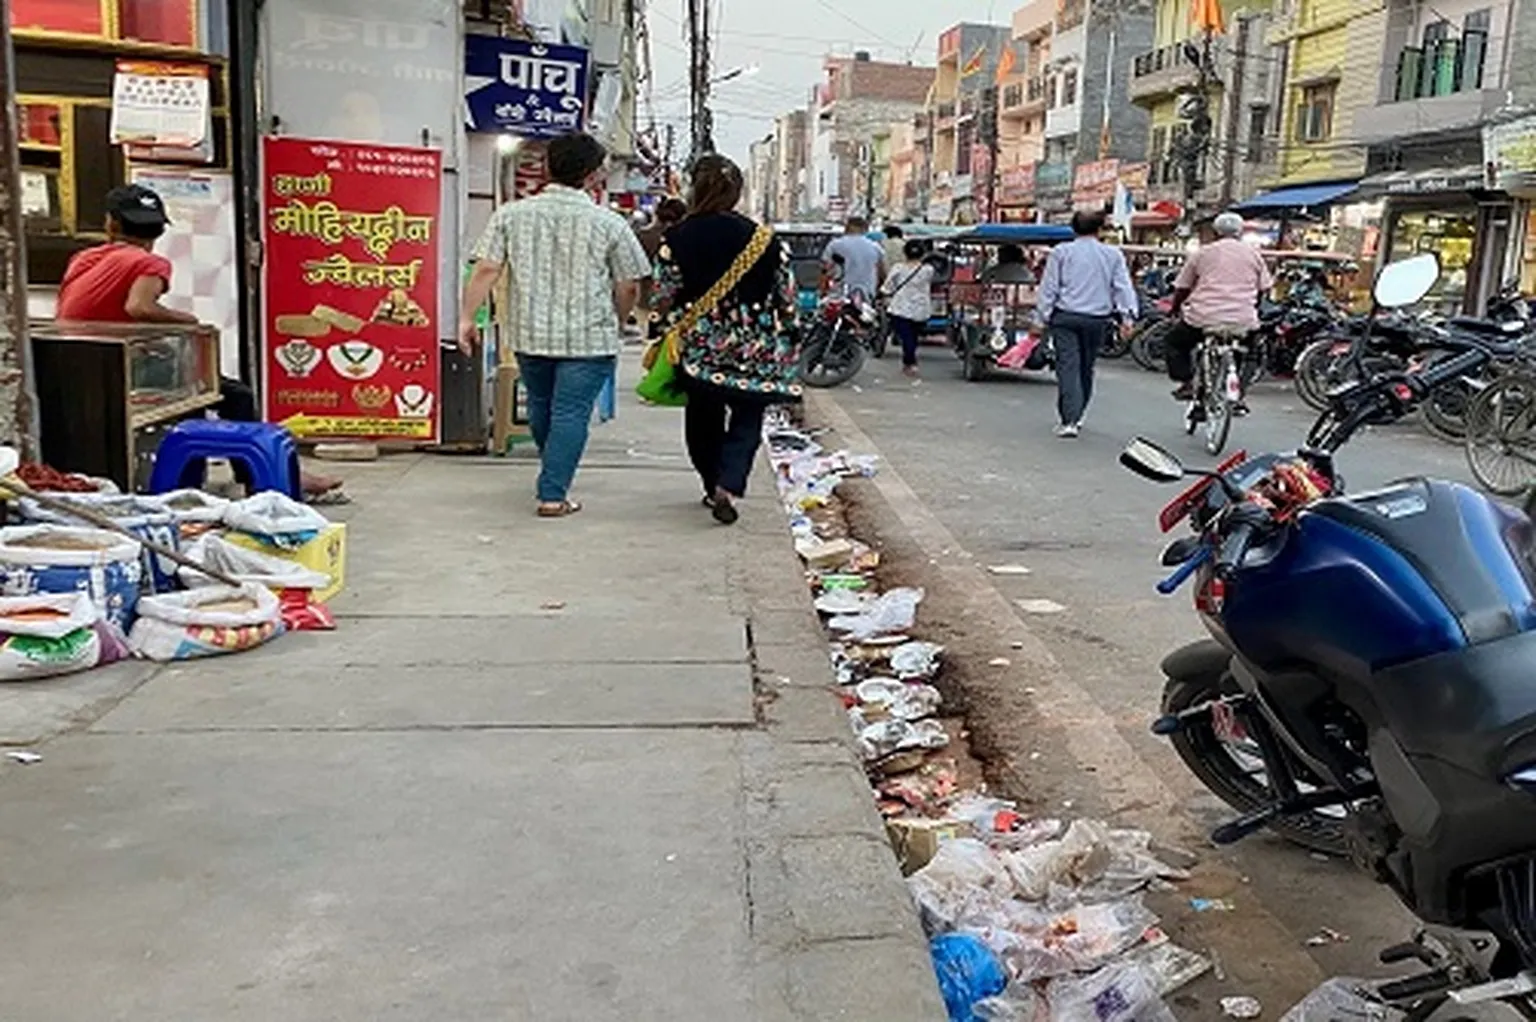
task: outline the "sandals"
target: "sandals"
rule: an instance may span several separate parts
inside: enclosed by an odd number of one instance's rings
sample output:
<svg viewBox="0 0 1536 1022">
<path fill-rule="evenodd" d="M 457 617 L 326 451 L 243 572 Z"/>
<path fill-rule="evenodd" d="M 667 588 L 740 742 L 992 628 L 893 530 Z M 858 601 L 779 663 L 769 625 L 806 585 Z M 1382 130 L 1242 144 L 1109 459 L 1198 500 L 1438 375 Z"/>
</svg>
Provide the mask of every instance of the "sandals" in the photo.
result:
<svg viewBox="0 0 1536 1022">
<path fill-rule="evenodd" d="M 550 519 L 566 517 L 577 513 L 582 510 L 582 505 L 576 501 L 566 500 L 560 502 L 540 504 L 536 512 L 538 517 Z"/>
</svg>

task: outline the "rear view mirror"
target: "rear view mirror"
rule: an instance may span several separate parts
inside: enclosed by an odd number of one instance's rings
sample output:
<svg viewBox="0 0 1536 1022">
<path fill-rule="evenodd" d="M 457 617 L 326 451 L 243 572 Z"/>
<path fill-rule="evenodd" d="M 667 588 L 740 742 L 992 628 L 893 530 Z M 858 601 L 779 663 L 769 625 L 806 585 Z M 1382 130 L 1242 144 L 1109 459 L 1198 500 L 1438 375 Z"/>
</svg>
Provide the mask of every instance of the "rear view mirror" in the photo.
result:
<svg viewBox="0 0 1536 1022">
<path fill-rule="evenodd" d="M 1141 436 L 1130 441 L 1120 455 L 1120 464 L 1141 476 L 1155 482 L 1169 483 L 1181 480 L 1186 474 L 1184 467 L 1177 457 L 1152 441 Z"/>
<path fill-rule="evenodd" d="M 1431 289 L 1439 278 L 1440 269 L 1437 257 L 1428 252 L 1387 265 L 1378 275 L 1373 292 L 1377 305 L 1386 308 L 1396 308 L 1414 304 L 1422 299 Z"/>
</svg>

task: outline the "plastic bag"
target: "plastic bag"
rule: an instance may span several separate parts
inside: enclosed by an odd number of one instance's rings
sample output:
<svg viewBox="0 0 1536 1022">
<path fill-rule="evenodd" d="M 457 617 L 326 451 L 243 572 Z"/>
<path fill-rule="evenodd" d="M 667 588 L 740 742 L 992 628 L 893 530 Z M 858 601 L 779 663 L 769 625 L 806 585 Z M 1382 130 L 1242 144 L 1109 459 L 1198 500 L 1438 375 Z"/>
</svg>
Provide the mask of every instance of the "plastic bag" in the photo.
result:
<svg viewBox="0 0 1536 1022">
<path fill-rule="evenodd" d="M 1118 962 L 1087 975 L 1063 977 L 1053 980 L 1047 988 L 1051 1022 L 1176 1022 L 1175 1017 L 1161 1000 L 1153 984 L 1139 967 Z"/>
<path fill-rule="evenodd" d="M 85 591 L 106 620 L 123 630 L 132 624 L 144 570 L 139 542 L 105 530 L 48 525 L 0 528 L 0 592 L 8 596 Z"/>
<path fill-rule="evenodd" d="M 15 681 L 57 676 L 83 670 L 122 659 L 127 651 L 117 630 L 102 619 L 100 611 L 85 592 L 64 594 L 0 598 L 0 681 Z"/>
<path fill-rule="evenodd" d="M 1108 842 L 1108 828 L 1100 822 L 1080 819 L 1072 822 L 1063 838 L 1010 852 L 1004 858 L 1018 897 L 1032 901 L 1044 901 L 1053 885 L 1065 883 L 1080 886 L 1102 877 L 1109 867 L 1112 855 Z"/>
<path fill-rule="evenodd" d="M 931 934 L 952 930 L 963 922 L 973 927 L 1006 922 L 1005 907 L 1011 896 L 1011 880 L 995 853 L 983 842 L 968 837 L 943 842 L 930 862 L 907 878 L 908 888 L 919 910 L 925 929 Z"/>
<path fill-rule="evenodd" d="M 914 641 L 900 645 L 890 652 L 889 661 L 892 670 L 901 680 L 927 680 L 937 673 L 939 665 L 939 659 L 943 652 L 943 647 L 930 642 Z"/>
<path fill-rule="evenodd" d="M 56 496 L 58 500 L 107 517 L 140 539 L 173 550 L 179 550 L 181 537 L 174 516 L 158 497 L 101 493 L 73 493 Z M 175 591 L 176 563 L 168 558 L 163 558 L 144 547 L 141 553 L 146 578 L 153 592 Z M 45 507 L 28 498 L 22 498 L 19 504 L 24 519 L 31 522 L 93 528 L 87 521 L 63 511 Z"/>
<path fill-rule="evenodd" d="M 856 641 L 866 640 L 880 635 L 906 631 L 915 623 L 918 605 L 924 597 L 923 589 L 904 587 L 891 590 L 868 602 L 862 611 L 857 614 L 833 617 L 827 626 L 835 632 L 843 632 Z"/>
<path fill-rule="evenodd" d="M 312 589 L 284 589 L 279 592 L 280 616 L 287 631 L 327 631 L 336 629 L 335 617 L 324 604 L 314 602 Z"/>
<path fill-rule="evenodd" d="M 1044 997 L 1031 986 L 1014 982 L 1001 996 L 984 999 L 973 1006 L 973 1017 L 981 1022 L 1050 1022 L 1049 1006 Z"/>
<path fill-rule="evenodd" d="M 161 494 L 156 498 L 171 514 L 178 526 L 184 540 L 190 540 L 214 527 L 221 525 L 230 501 L 196 489 L 184 489 Z"/>
<path fill-rule="evenodd" d="M 921 720 L 914 722 L 897 719 L 881 721 L 868 725 L 859 732 L 859 742 L 861 753 L 866 761 L 873 761 L 893 753 L 918 749 L 935 750 L 945 748 L 949 743 L 949 738 L 941 723 L 934 720 Z"/>
<path fill-rule="evenodd" d="M 949 1018 L 953 1022 L 975 1022 L 973 1007 L 977 1002 L 1002 992 L 1007 987 L 1007 978 L 999 961 L 982 942 L 967 934 L 951 933 L 932 938 L 930 952 Z"/>
<path fill-rule="evenodd" d="M 140 601 L 139 616 L 129 636 L 129 644 L 135 655 L 158 661 L 188 659 L 246 650 L 262 644 L 281 632 L 282 626 L 278 599 L 268 588 L 254 584 L 245 584 L 237 588 L 222 586 L 202 588 L 186 592 L 147 597 Z"/>
<path fill-rule="evenodd" d="M 241 583 L 256 583 L 277 590 L 300 589 L 308 590 L 325 589 L 330 583 L 330 577 L 275 555 L 235 545 L 216 534 L 207 534 L 193 541 L 185 552 L 188 557 Z M 204 574 L 183 565 L 178 572 L 182 583 L 191 589 L 222 584 Z"/>
<path fill-rule="evenodd" d="M 1406 1017 L 1404 1013 L 1372 1000 L 1360 993 L 1361 988 L 1370 990 L 1369 981 L 1335 976 L 1321 984 L 1282 1016 L 1281 1022 L 1399 1022 Z"/>
<path fill-rule="evenodd" d="M 975 930 L 1005 962 L 1014 978 L 1026 982 L 1099 968 L 1135 945 L 1158 918 L 1135 898 L 1118 902 L 1078 905 L 1057 912 L 1015 900 L 1004 903 L 999 923 Z"/>
<path fill-rule="evenodd" d="M 224 523 L 233 529 L 258 537 L 275 546 L 285 549 L 294 549 L 313 538 L 329 525 L 329 521 L 315 509 L 276 491 L 267 491 L 228 505 L 223 516 Z"/>
</svg>

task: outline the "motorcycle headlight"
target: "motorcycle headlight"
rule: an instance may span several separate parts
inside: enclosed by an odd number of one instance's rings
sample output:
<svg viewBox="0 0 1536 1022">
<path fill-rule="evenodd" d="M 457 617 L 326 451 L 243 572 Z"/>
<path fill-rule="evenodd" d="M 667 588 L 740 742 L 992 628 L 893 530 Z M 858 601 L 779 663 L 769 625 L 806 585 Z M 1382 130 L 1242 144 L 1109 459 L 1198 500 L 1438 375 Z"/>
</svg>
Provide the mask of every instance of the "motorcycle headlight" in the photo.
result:
<svg viewBox="0 0 1536 1022">
<path fill-rule="evenodd" d="M 1536 795 L 1536 763 L 1521 768 L 1507 775 L 1504 780 L 1509 787 L 1514 788 L 1528 794 Z"/>
</svg>

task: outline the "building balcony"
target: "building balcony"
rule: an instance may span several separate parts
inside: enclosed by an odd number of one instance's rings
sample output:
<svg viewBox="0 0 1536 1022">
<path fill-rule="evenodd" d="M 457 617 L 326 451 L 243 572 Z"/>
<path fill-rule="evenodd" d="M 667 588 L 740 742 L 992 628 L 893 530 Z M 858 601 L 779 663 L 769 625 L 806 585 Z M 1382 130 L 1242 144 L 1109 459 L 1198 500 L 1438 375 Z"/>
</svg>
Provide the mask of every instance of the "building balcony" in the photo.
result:
<svg viewBox="0 0 1536 1022">
<path fill-rule="evenodd" d="M 1043 76 L 1035 75 L 1028 78 L 1008 85 L 1002 90 L 1000 100 L 1001 109 L 1005 116 L 1020 116 L 1043 110 L 1046 102 L 1046 90 Z"/>
<path fill-rule="evenodd" d="M 1077 135 L 1081 128 L 1082 119 L 1080 106 L 1075 103 L 1069 106 L 1060 106 L 1047 112 L 1045 122 L 1044 135 L 1048 138 L 1055 138 L 1067 135 Z"/>
<path fill-rule="evenodd" d="M 1128 94 L 1131 101 L 1137 103 L 1151 103 L 1198 84 L 1199 79 L 1198 56 L 1198 42 L 1186 41 L 1151 50 L 1135 55 L 1131 60 L 1131 76 L 1128 86 Z"/>
<path fill-rule="evenodd" d="M 1445 39 L 1430 47 L 1406 46 L 1397 53 L 1395 63 L 1389 58 L 1385 97 L 1377 106 L 1383 116 L 1358 120 L 1361 140 L 1373 143 L 1407 135 L 1425 135 L 1478 128 L 1504 105 L 1506 91 L 1499 85 L 1502 77 L 1497 67 L 1487 66 L 1499 56 L 1487 52 L 1486 33 L 1467 31 L 1459 38 Z"/>
</svg>

